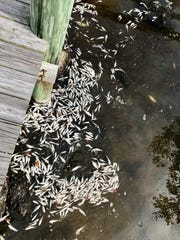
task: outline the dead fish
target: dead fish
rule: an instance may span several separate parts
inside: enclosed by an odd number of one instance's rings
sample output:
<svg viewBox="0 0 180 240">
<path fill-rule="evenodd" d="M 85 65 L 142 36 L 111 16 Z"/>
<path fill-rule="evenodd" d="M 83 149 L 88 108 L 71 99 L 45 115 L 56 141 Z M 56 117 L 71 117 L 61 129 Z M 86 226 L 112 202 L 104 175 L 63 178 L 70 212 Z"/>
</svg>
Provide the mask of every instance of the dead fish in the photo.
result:
<svg viewBox="0 0 180 240">
<path fill-rule="evenodd" d="M 8 226 L 10 230 L 17 232 L 18 230 L 9 223 L 8 222 Z"/>
<path fill-rule="evenodd" d="M 39 221 L 38 223 L 39 227 L 41 225 L 43 220 L 43 216 L 42 216 Z"/>
<path fill-rule="evenodd" d="M 77 25 L 81 27 L 87 27 L 87 24 L 84 22 L 82 22 L 76 21 Z"/>
<path fill-rule="evenodd" d="M 75 234 L 78 235 L 82 232 L 81 231 L 85 228 L 85 225 L 81 227 L 76 230 Z"/>
<path fill-rule="evenodd" d="M 72 172 L 76 171 L 82 167 L 83 166 L 77 166 L 73 168 L 72 171 Z"/>
<path fill-rule="evenodd" d="M 32 224 L 28 226 L 25 228 L 25 230 L 29 230 L 35 228 L 36 226 Z"/>
<path fill-rule="evenodd" d="M 5 216 L 0 218 L 0 222 L 2 222 L 10 215 L 5 215 Z"/>
<path fill-rule="evenodd" d="M 61 220 L 50 220 L 49 223 L 52 224 L 56 222 L 59 222 Z"/>
<path fill-rule="evenodd" d="M 151 95 L 148 95 L 148 96 L 151 102 L 152 101 L 154 103 L 156 103 L 156 99 Z"/>
</svg>

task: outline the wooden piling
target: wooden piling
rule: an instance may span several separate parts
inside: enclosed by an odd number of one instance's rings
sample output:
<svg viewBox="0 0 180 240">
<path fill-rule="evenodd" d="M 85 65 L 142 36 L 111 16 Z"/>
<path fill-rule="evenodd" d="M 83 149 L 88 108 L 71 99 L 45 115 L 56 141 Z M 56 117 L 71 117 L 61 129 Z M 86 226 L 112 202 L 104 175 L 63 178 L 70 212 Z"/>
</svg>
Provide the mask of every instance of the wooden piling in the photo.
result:
<svg viewBox="0 0 180 240">
<path fill-rule="evenodd" d="M 62 48 L 64 43 L 67 30 L 73 6 L 74 0 L 31 0 L 30 11 L 30 26 L 32 31 L 39 37 L 47 41 L 47 47 L 44 58 L 44 62 L 54 64 L 54 74 L 50 75 L 55 77 L 50 79 L 50 82 L 44 78 L 43 82 L 38 80 L 34 89 L 33 96 L 34 100 L 39 103 L 46 103 L 50 98 L 53 84 L 51 83 L 56 81 L 55 80 L 57 73 L 55 65 L 58 65 Z M 50 70 L 52 74 L 52 68 L 49 69 L 47 64 L 46 69 L 47 73 Z M 44 69 L 40 68 L 40 74 Z"/>
<path fill-rule="evenodd" d="M 74 0 L 31 0 L 30 13 L 30 26 L 32 31 L 39 37 L 47 41 L 48 44 L 44 59 L 44 61 L 54 64 L 58 64 L 60 55 L 64 42 L 73 6 Z"/>
</svg>

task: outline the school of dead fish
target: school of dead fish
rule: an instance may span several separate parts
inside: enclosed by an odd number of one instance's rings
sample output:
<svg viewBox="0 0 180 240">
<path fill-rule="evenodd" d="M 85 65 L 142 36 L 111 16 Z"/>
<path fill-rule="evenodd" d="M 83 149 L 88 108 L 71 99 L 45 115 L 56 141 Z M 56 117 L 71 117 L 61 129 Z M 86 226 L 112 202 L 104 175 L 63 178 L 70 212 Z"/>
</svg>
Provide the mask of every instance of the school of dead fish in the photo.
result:
<svg viewBox="0 0 180 240">
<path fill-rule="evenodd" d="M 48 211 L 50 224 L 60 221 L 70 213 L 76 210 L 85 216 L 87 214 L 83 211 L 82 207 L 85 202 L 96 205 L 107 202 L 106 193 L 115 192 L 119 186 L 119 180 L 118 175 L 119 167 L 117 163 L 111 161 L 105 153 L 99 148 L 94 145 L 101 131 L 97 123 L 97 115 L 101 108 L 102 94 L 109 105 L 113 99 L 110 92 L 104 94 L 103 89 L 98 87 L 98 83 L 102 76 L 103 72 L 103 64 L 99 60 L 98 70 L 94 70 L 93 63 L 83 59 L 81 49 L 77 47 L 73 49 L 73 45 L 65 43 L 64 49 L 72 50 L 73 54 L 70 63 L 66 70 L 66 75 L 61 76 L 57 81 L 55 90 L 54 88 L 50 105 L 39 105 L 34 102 L 27 112 L 17 145 L 23 146 L 23 150 L 14 154 L 11 164 L 11 170 L 16 174 L 23 171 L 29 185 L 29 190 L 33 198 L 34 208 L 31 215 L 31 223 L 25 228 L 28 230 L 42 224 L 44 214 Z M 92 48 L 100 51 L 104 59 L 113 59 L 113 64 L 111 70 L 110 79 L 116 82 L 116 71 L 124 71 L 114 59 L 120 47 L 124 48 L 129 40 L 134 41 L 135 35 L 130 35 L 121 39 L 115 49 L 106 49 L 105 44 L 108 40 L 108 34 L 104 26 L 101 26 L 97 18 L 98 13 L 94 4 L 84 3 L 80 0 L 76 0 L 73 9 L 73 14 L 79 14 L 79 21 L 71 20 L 69 28 L 71 28 L 72 21 L 77 29 L 88 27 L 92 22 L 99 31 L 100 36 L 94 37 L 86 35 L 84 37 L 92 44 Z M 60 168 L 66 165 L 73 154 L 80 148 L 83 143 L 87 151 L 91 155 L 90 160 L 93 170 L 89 177 L 77 177 L 73 174 L 81 169 L 81 165 L 74 166 L 68 171 L 71 171 L 71 177 L 62 177 L 57 172 L 57 166 Z M 141 11 L 137 8 L 122 12 L 124 13 L 136 15 L 134 22 L 130 21 L 125 25 L 125 30 L 127 34 L 141 22 L 144 15 L 149 13 L 146 5 L 142 2 L 145 10 Z M 18 230 L 9 223 L 8 224 L 9 228 L 14 231 Z M 84 228 L 84 226 L 76 231 L 77 236 Z M 166 4 L 171 8 L 171 1 L 165 0 Z M 151 96 L 149 96 L 150 100 L 154 102 L 157 101 Z M 117 17 L 120 23 L 122 18 L 121 14 Z M 29 141 L 29 136 L 34 136 L 32 141 Z M 102 1 L 100 0 L 95 2 L 99 5 Z M 119 36 L 124 30 L 120 29 Z M 88 50 L 91 55 L 94 51 Z M 99 92 L 95 96 L 94 92 Z M 122 88 L 117 90 L 120 92 Z M 88 19 L 86 15 L 90 16 Z"/>
</svg>

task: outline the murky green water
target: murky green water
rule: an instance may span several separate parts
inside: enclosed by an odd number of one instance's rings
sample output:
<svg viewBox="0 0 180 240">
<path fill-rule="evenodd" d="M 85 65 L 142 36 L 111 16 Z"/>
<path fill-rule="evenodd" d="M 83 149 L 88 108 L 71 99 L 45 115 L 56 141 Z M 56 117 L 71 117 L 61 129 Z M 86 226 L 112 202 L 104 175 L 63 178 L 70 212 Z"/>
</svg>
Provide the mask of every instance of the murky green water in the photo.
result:
<svg viewBox="0 0 180 240">
<path fill-rule="evenodd" d="M 65 240 L 120 240 L 178 240 L 180 235 L 180 227 L 176 222 L 180 222 L 180 166 L 179 157 L 180 121 L 178 117 L 180 112 L 179 106 L 180 98 L 180 46 L 177 35 L 173 37 L 174 31 L 180 35 L 180 1 L 173 1 L 174 5 L 173 14 L 168 19 L 168 23 L 163 26 L 151 23 L 148 19 L 130 33 L 135 39 L 128 42 L 124 48 L 118 46 L 120 38 L 118 34 L 120 29 L 124 30 L 126 22 L 119 23 L 115 17 L 123 11 L 138 7 L 138 1 L 122 0 L 106 0 L 97 4 L 99 14 L 98 19 L 101 25 L 105 26 L 108 31 L 109 39 L 106 43 L 106 47 L 119 50 L 115 58 L 118 64 L 126 73 L 117 76 L 117 81 L 112 81 L 109 76 L 109 66 L 110 60 L 102 59 L 102 63 L 106 66 L 100 84 L 103 88 L 106 95 L 109 90 L 114 99 L 109 105 L 104 101 L 98 120 L 102 133 L 98 141 L 101 148 L 105 150 L 113 161 L 118 162 L 120 166 L 119 176 L 120 180 L 120 186 L 117 192 L 108 196 L 110 202 L 96 207 L 87 204 L 82 208 L 86 211 L 87 217 L 74 213 L 70 214 L 65 220 L 50 227 L 45 224 L 31 231 L 22 231 L 10 234 L 7 239 L 17 240 L 22 239 Z M 92 43 L 84 40 L 81 33 L 72 29 L 70 35 L 73 45 L 82 48 L 84 58 L 90 58 L 85 49 Z M 82 33 L 96 34 L 96 30 L 91 27 L 82 29 Z M 100 55 L 94 48 L 94 61 L 99 61 Z M 75 235 L 76 230 L 82 226 L 86 226 L 79 235 Z M 163 167 L 159 163 L 165 159 Z M 167 225 L 168 220 L 173 224 Z M 151 143 L 151 148 L 147 149 Z M 172 211 L 166 210 L 172 208 Z"/>
</svg>

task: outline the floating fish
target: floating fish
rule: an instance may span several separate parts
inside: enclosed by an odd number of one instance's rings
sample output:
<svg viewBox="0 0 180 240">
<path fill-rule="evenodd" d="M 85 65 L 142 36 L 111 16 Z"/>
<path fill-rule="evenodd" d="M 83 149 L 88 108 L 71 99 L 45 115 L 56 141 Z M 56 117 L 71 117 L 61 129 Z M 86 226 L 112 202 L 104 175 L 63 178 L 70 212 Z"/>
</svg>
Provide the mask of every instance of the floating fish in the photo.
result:
<svg viewBox="0 0 180 240">
<path fill-rule="evenodd" d="M 85 227 L 85 225 L 81 227 L 76 230 L 75 234 L 78 235 L 80 234 Z"/>
<path fill-rule="evenodd" d="M 154 103 L 156 103 L 156 99 L 151 95 L 148 95 L 148 96 L 151 102 L 152 101 Z"/>
</svg>

